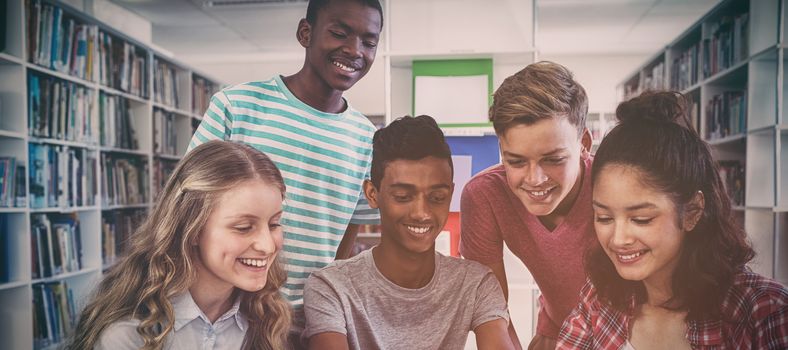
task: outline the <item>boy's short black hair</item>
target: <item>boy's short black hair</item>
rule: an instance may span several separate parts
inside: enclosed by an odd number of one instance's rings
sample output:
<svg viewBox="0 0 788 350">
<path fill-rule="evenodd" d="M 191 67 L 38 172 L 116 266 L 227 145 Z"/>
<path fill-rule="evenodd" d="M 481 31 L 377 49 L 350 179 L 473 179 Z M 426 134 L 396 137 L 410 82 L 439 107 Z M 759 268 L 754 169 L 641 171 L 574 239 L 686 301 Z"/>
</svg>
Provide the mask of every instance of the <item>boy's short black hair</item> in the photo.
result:
<svg viewBox="0 0 788 350">
<path fill-rule="evenodd" d="M 387 163 L 400 159 L 417 160 L 431 156 L 448 161 L 453 173 L 453 165 L 451 157 L 451 151 L 440 128 L 432 117 L 425 115 L 421 115 L 416 117 L 406 116 L 397 119 L 384 128 L 377 131 L 373 138 L 373 157 L 371 167 L 371 181 L 374 186 L 379 189 Z"/>
<path fill-rule="evenodd" d="M 306 16 L 306 20 L 310 25 L 314 25 L 317 19 L 318 15 L 322 8 L 323 8 L 329 4 L 331 0 L 309 0 Z M 379 12 L 381 19 L 381 30 L 383 26 L 383 12 L 382 7 L 379 0 L 353 0 L 364 5 L 375 9 Z"/>
</svg>

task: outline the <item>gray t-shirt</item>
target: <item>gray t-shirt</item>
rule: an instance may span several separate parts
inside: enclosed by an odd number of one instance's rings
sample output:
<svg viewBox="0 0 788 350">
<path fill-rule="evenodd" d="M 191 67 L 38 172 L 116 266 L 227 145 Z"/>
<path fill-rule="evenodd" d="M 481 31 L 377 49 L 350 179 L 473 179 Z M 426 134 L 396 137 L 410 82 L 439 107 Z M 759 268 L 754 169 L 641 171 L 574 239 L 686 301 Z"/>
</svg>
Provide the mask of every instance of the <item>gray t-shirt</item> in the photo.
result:
<svg viewBox="0 0 788 350">
<path fill-rule="evenodd" d="M 333 332 L 345 334 L 351 349 L 463 349 L 469 332 L 486 322 L 499 319 L 509 320 L 507 308 L 499 283 L 489 268 L 473 261 L 444 256 L 436 253 L 435 275 L 425 287 L 418 289 L 403 288 L 386 279 L 375 265 L 370 249 L 348 260 L 337 261 L 310 276 L 306 283 L 304 298 L 306 325 L 303 335 L 305 339 L 320 333 Z"/>
</svg>

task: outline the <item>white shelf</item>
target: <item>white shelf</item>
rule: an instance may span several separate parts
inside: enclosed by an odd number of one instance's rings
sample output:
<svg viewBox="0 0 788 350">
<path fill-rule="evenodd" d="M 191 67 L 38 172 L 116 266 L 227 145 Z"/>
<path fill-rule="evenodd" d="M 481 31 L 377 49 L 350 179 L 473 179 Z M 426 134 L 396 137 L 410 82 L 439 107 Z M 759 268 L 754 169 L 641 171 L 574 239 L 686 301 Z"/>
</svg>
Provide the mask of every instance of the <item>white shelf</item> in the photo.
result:
<svg viewBox="0 0 788 350">
<path fill-rule="evenodd" d="M 153 102 L 153 106 L 159 109 L 179 115 L 184 116 L 191 117 L 192 113 L 188 111 L 171 106 L 167 105 L 157 102 Z"/>
<path fill-rule="evenodd" d="M 707 143 L 713 146 L 721 145 L 745 140 L 747 136 L 745 133 L 742 133 L 734 135 L 728 136 L 722 138 L 707 140 Z"/>
<path fill-rule="evenodd" d="M 81 78 L 72 76 L 46 67 L 40 66 L 36 64 L 30 63 L 26 63 L 26 67 L 31 70 L 51 76 L 55 77 L 75 83 L 83 86 L 95 90 L 98 86 L 96 82 L 85 80 Z"/>
<path fill-rule="evenodd" d="M 31 282 L 29 281 L 10 281 L 12 282 L 8 282 L 0 284 L 0 291 L 10 290 L 11 289 L 29 286 Z"/>
<path fill-rule="evenodd" d="M 99 207 L 95 206 L 85 206 L 81 207 L 59 207 L 37 208 L 31 208 L 29 212 L 35 214 L 42 213 L 67 213 L 89 211 L 95 210 Z"/>
<path fill-rule="evenodd" d="M 788 261 L 788 237 L 783 236 L 788 223 L 774 224 L 778 221 L 788 221 L 784 212 L 788 211 L 788 136 L 782 130 L 788 130 L 788 75 L 786 69 L 788 44 L 779 41 L 788 39 L 788 3 L 784 0 L 752 0 L 745 2 L 737 0 L 723 0 L 665 48 L 654 55 L 637 70 L 623 79 L 619 86 L 619 91 L 624 92 L 643 78 L 648 67 L 658 61 L 663 53 L 666 70 L 664 86 L 671 86 L 673 59 L 694 45 L 713 36 L 710 23 L 719 21 L 723 18 L 735 16 L 745 11 L 749 13 L 748 34 L 748 51 L 734 64 L 682 90 L 685 95 L 693 95 L 700 107 L 700 135 L 706 136 L 706 107 L 712 97 L 726 91 L 747 91 L 746 132 L 708 141 L 715 155 L 719 160 L 739 161 L 744 167 L 744 206 L 732 207 L 737 217 L 743 216 L 744 226 L 749 235 L 758 256 L 751 265 L 759 272 L 771 277 L 788 278 L 788 270 L 782 272 L 777 268 L 781 262 Z M 698 69 L 703 69 L 703 63 L 700 59 L 695 64 Z"/>
<path fill-rule="evenodd" d="M 27 140 L 31 143 L 59 145 L 82 148 L 90 148 L 92 149 L 98 146 L 95 144 L 91 144 L 73 141 L 63 140 L 48 138 L 42 138 L 33 136 L 29 136 Z"/>
<path fill-rule="evenodd" d="M 34 284 L 53 282 L 60 281 L 73 278 L 87 275 L 92 273 L 99 272 L 99 268 L 84 268 L 78 271 L 59 274 L 54 276 L 36 279 L 32 279 L 31 283 Z"/>
<path fill-rule="evenodd" d="M 149 207 L 151 205 L 148 203 L 138 203 L 140 204 L 110 205 L 102 205 L 101 208 L 102 211 L 110 210 L 127 209 L 144 209 Z"/>
<path fill-rule="evenodd" d="M 116 153 L 120 153 L 129 155 L 140 156 L 146 156 L 150 154 L 150 152 L 145 152 L 147 151 L 137 149 L 137 150 L 103 146 L 99 148 L 103 152 Z"/>
<path fill-rule="evenodd" d="M 6 64 L 10 63 L 19 65 L 23 65 L 25 62 L 21 59 L 12 55 L 2 52 L 0 52 L 0 64 Z"/>
<path fill-rule="evenodd" d="M 26 137 L 26 135 L 22 133 L 12 131 L 0 130 L 0 137 L 15 138 L 24 140 Z"/>
<path fill-rule="evenodd" d="M 129 100 L 135 102 L 142 104 L 146 104 L 149 102 L 146 98 L 125 92 L 109 87 L 102 85 L 98 85 L 100 90 L 108 94 L 120 96 Z"/>
</svg>

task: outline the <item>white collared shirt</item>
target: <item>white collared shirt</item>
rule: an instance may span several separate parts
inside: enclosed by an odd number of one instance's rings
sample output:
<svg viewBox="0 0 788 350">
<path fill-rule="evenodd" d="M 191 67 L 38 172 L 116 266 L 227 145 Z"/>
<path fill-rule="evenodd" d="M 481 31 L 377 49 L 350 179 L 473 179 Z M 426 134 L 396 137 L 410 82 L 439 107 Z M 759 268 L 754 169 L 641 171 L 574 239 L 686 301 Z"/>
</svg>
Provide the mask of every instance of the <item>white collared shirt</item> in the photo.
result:
<svg viewBox="0 0 788 350">
<path fill-rule="evenodd" d="M 170 350 L 190 350 L 194 349 L 209 350 L 236 350 L 241 348 L 248 325 L 246 318 L 239 312 L 240 296 L 236 299 L 231 309 L 221 316 L 212 324 L 192 298 L 189 291 L 171 299 L 175 316 L 174 328 L 165 341 L 163 349 Z M 134 319 L 125 319 L 113 323 L 103 331 L 94 349 L 99 350 L 110 350 L 139 349 L 145 344 L 136 329 L 141 321 Z"/>
</svg>

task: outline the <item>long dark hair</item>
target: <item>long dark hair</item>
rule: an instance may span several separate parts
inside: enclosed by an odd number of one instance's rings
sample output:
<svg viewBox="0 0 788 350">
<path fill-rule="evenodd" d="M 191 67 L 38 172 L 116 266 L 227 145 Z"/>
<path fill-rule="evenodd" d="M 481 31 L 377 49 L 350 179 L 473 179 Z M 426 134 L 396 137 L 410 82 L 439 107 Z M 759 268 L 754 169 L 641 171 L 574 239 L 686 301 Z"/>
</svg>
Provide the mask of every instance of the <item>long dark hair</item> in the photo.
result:
<svg viewBox="0 0 788 350">
<path fill-rule="evenodd" d="M 755 255 L 747 241 L 745 232 L 733 220 L 730 198 L 725 190 L 709 147 L 692 127 L 687 117 L 687 102 L 681 94 L 674 92 L 647 92 L 617 106 L 616 115 L 620 123 L 604 138 L 596 154 L 592 169 L 592 179 L 596 180 L 600 172 L 607 165 L 623 165 L 638 169 L 644 183 L 670 196 L 681 218 L 688 204 L 700 190 L 706 201 L 700 219 L 693 229 L 685 235 L 677 267 L 672 277 L 672 298 L 663 306 L 688 312 L 687 320 L 702 320 L 719 318 L 722 302 L 736 275 Z M 599 245 L 594 245 L 586 256 L 587 272 L 600 297 L 622 311 L 626 310 L 633 294 L 638 304 L 645 302 L 646 292 L 642 281 L 628 281 L 619 276 L 612 262 Z"/>
</svg>

